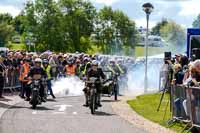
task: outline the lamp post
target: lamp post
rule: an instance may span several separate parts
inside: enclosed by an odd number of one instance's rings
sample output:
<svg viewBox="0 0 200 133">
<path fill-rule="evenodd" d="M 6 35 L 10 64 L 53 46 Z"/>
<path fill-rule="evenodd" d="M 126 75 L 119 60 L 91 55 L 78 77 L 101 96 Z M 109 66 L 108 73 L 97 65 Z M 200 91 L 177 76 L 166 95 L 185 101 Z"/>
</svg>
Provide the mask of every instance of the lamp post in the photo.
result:
<svg viewBox="0 0 200 133">
<path fill-rule="evenodd" d="M 147 23 L 146 34 L 145 49 L 145 74 L 144 80 L 145 82 L 144 91 L 146 94 L 148 87 L 148 80 L 147 69 L 148 65 L 147 67 L 148 59 L 148 41 L 149 27 L 149 17 L 154 8 L 152 4 L 150 3 L 144 3 L 146 4 L 142 4 L 144 5 L 142 6 L 144 11 L 146 14 Z"/>
</svg>

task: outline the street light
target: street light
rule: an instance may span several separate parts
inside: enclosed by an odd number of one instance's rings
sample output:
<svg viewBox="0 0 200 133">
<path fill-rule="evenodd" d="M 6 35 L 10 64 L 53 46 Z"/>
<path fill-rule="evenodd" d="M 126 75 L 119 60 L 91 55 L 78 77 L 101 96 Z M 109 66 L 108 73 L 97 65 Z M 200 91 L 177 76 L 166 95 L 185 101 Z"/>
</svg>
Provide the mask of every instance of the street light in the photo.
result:
<svg viewBox="0 0 200 133">
<path fill-rule="evenodd" d="M 147 70 L 148 56 L 148 36 L 149 32 L 148 34 L 149 30 L 149 17 L 154 8 L 152 4 L 150 3 L 145 3 L 145 5 L 144 3 L 142 7 L 145 13 L 146 13 L 147 25 L 146 34 L 145 49 L 145 58 L 146 56 L 145 61 L 145 80 L 144 78 L 145 82 L 144 91 L 146 94 L 148 87 L 148 79 Z"/>
</svg>

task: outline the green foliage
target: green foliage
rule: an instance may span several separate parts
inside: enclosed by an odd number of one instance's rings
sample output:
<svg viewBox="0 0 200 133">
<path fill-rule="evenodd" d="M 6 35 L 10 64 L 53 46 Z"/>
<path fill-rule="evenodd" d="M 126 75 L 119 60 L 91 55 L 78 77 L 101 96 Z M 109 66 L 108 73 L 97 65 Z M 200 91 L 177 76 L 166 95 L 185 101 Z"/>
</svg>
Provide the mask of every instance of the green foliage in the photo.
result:
<svg viewBox="0 0 200 133">
<path fill-rule="evenodd" d="M 132 50 L 137 41 L 137 37 L 136 33 L 135 22 L 131 20 L 126 14 L 119 10 L 114 10 L 110 7 L 105 7 L 99 11 L 98 11 L 90 1 L 80 0 L 57 0 L 59 1 L 51 0 L 30 0 L 25 3 L 24 8 L 19 15 L 14 18 L 8 14 L 0 14 L 0 24 L 4 22 L 4 33 L 0 33 L 1 34 L 21 36 L 24 43 L 35 43 L 36 45 L 37 51 L 44 51 L 48 49 L 57 52 L 73 52 L 77 51 L 82 52 L 94 52 L 97 50 L 104 53 L 111 53 L 111 49 L 115 53 L 126 49 L 124 53 L 128 53 L 129 46 Z M 3 43 L 6 43 L 8 36 L 3 36 Z"/>
<path fill-rule="evenodd" d="M 96 22 L 96 30 L 95 36 L 96 34 L 96 39 L 103 52 L 107 54 L 109 53 L 114 54 L 118 53 L 122 50 L 124 46 L 127 46 L 131 48 L 134 48 L 134 44 L 138 43 L 137 42 L 137 33 L 135 23 L 134 21 L 130 20 L 130 18 L 120 10 L 115 10 L 115 11 L 110 7 L 106 6 L 100 10 L 98 14 L 98 18 Z"/>
<path fill-rule="evenodd" d="M 200 13 L 194 21 L 193 24 L 192 24 L 194 28 L 200 28 Z"/>
<path fill-rule="evenodd" d="M 162 28 L 163 27 L 168 24 L 168 20 L 167 19 L 163 19 L 161 22 L 157 23 L 155 27 L 152 28 L 152 30 L 151 34 L 160 36 L 161 35 L 160 31 Z"/>
<path fill-rule="evenodd" d="M 4 23 L 0 23 L 0 46 L 6 46 L 4 45 L 8 43 L 8 41 L 13 33 L 14 29 L 12 25 L 8 25 L 7 23 L 3 22 Z"/>
</svg>

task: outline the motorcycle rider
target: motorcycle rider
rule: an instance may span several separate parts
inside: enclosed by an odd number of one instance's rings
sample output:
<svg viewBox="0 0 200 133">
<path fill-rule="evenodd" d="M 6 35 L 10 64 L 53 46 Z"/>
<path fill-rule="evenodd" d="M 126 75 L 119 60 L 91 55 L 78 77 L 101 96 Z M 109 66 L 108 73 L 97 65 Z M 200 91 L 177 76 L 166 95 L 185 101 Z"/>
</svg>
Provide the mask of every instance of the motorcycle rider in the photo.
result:
<svg viewBox="0 0 200 133">
<path fill-rule="evenodd" d="M 88 71 L 86 77 L 86 81 L 87 81 L 92 77 L 98 78 L 97 79 L 97 81 L 100 81 L 100 77 L 101 78 L 105 80 L 106 77 L 103 72 L 101 68 L 98 67 L 99 64 L 97 60 L 93 60 L 91 65 L 92 65 L 90 69 Z M 101 107 L 102 106 L 100 102 L 100 98 L 102 97 L 100 97 L 101 91 L 101 85 L 100 83 L 96 83 L 97 93 L 97 106 Z M 85 96 L 86 98 L 86 102 L 84 106 L 88 107 L 89 105 L 88 101 L 87 88 L 88 86 L 89 88 L 90 84 L 86 84 L 87 87 L 84 89 Z"/>
<path fill-rule="evenodd" d="M 48 77 L 47 83 L 48 89 L 48 90 L 50 93 L 50 94 L 53 98 L 54 100 L 56 98 L 54 94 L 53 93 L 51 81 L 52 79 L 52 69 L 50 65 L 49 66 L 49 61 L 46 59 L 44 59 L 43 62 L 43 69 L 45 70 Z"/>
<path fill-rule="evenodd" d="M 47 78 L 48 77 L 45 71 L 42 67 L 41 64 L 42 64 L 42 60 L 40 58 L 36 58 L 34 64 L 35 62 L 34 66 L 35 65 L 30 71 L 28 74 L 28 77 L 33 78 L 31 79 L 39 78 L 39 79 L 43 78 Z M 46 102 L 46 99 L 44 97 L 45 93 L 44 95 L 44 86 L 41 82 L 41 86 L 39 94 L 40 93 L 41 100 L 42 102 Z"/>
</svg>

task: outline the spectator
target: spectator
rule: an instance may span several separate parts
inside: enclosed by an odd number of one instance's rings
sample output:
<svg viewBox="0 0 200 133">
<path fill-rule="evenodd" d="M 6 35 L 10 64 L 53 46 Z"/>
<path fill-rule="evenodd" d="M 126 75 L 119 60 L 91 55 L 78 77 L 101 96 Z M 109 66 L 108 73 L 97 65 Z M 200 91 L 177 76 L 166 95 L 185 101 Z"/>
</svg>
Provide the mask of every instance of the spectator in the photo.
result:
<svg viewBox="0 0 200 133">
<path fill-rule="evenodd" d="M 0 98 L 3 98 L 2 93 L 3 93 L 4 81 L 5 68 L 3 64 L 3 59 L 0 55 Z"/>
<path fill-rule="evenodd" d="M 180 64 L 175 64 L 174 67 L 174 83 L 177 84 L 183 84 L 184 73 L 183 72 L 182 68 Z"/>
</svg>

